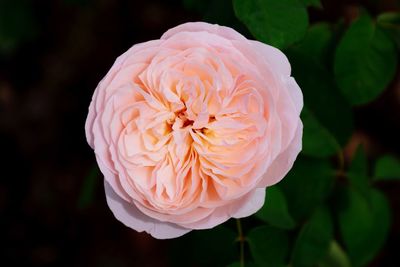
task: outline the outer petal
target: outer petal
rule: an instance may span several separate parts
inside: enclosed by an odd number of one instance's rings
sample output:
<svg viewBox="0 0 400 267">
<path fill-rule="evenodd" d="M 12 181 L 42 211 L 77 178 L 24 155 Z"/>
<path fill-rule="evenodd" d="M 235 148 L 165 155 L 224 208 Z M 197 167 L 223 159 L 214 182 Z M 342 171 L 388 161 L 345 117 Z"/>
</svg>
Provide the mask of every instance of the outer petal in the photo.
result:
<svg viewBox="0 0 400 267">
<path fill-rule="evenodd" d="M 301 150 L 302 146 L 302 134 L 303 126 L 301 121 L 299 118 L 298 124 L 295 135 L 292 141 L 285 151 L 280 154 L 272 163 L 265 174 L 263 178 L 260 182 L 257 187 L 261 188 L 262 187 L 267 187 L 277 183 L 285 176 L 292 167 L 297 156 Z"/>
<path fill-rule="evenodd" d="M 253 46 L 255 51 L 266 60 L 267 64 L 274 67 L 274 71 L 276 71 L 280 73 L 285 76 L 290 76 L 291 72 L 291 67 L 289 62 L 286 56 L 278 49 L 272 46 L 262 43 L 262 42 L 250 40 L 251 45 Z"/>
<path fill-rule="evenodd" d="M 121 184 L 116 173 L 114 173 L 104 164 L 102 159 L 100 156 L 96 155 L 96 159 L 100 170 L 104 176 L 104 180 L 109 183 L 108 185 L 112 187 L 115 192 L 123 199 L 126 201 L 130 201 L 132 198 L 126 193 Z"/>
<path fill-rule="evenodd" d="M 233 214 L 232 213 L 232 217 L 236 218 L 240 218 L 247 217 L 255 213 L 260 209 L 261 209 L 264 204 L 266 192 L 266 188 L 257 188 L 252 191 L 253 192 L 248 193 L 246 197 L 240 200 L 242 201 L 241 205 L 237 203 L 237 208 Z"/>
<path fill-rule="evenodd" d="M 134 205 L 127 202 L 118 196 L 107 182 L 105 180 L 105 190 L 107 202 L 111 210 L 116 218 L 124 224 L 129 227 L 139 232 L 145 231 L 154 237 L 160 239 L 164 239 L 175 238 L 183 235 L 191 231 L 191 229 L 184 228 L 170 223 L 161 222 L 149 217 L 145 215 L 137 209 Z"/>
<path fill-rule="evenodd" d="M 243 40 L 248 41 L 245 37 L 236 31 L 231 28 L 223 26 L 216 24 L 211 24 L 203 22 L 188 22 L 190 23 L 185 23 L 171 29 L 170 29 L 162 35 L 161 39 L 167 39 L 176 34 L 182 32 L 196 32 L 205 31 L 225 38 L 231 40 Z"/>
<path fill-rule="evenodd" d="M 303 107 L 303 95 L 300 88 L 297 83 L 293 77 L 290 77 L 286 82 L 289 94 L 290 95 L 292 100 L 299 115 Z"/>
<path fill-rule="evenodd" d="M 258 188 L 251 191 L 244 196 L 229 205 L 220 207 L 216 209 L 211 215 L 204 219 L 194 223 L 182 225 L 188 228 L 195 229 L 209 229 L 214 227 L 226 221 L 232 217 L 236 218 L 240 218 L 249 216 L 253 214 L 259 210 L 263 206 L 265 198 L 265 188 Z"/>
</svg>

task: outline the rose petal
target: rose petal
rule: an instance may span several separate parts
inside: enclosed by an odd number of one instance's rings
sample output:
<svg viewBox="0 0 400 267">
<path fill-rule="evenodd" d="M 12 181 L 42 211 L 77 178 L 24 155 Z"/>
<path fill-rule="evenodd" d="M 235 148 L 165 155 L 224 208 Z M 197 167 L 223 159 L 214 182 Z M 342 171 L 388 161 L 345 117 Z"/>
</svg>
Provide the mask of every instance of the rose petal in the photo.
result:
<svg viewBox="0 0 400 267">
<path fill-rule="evenodd" d="M 302 146 L 302 134 L 303 124 L 299 119 L 295 135 L 292 141 L 285 151 L 280 154 L 273 162 L 269 167 L 266 172 L 263 176 L 263 178 L 257 186 L 260 187 L 267 187 L 275 184 L 279 182 L 288 172 L 292 167 L 297 156 L 301 150 Z"/>
<path fill-rule="evenodd" d="M 303 107 L 303 96 L 300 88 L 297 83 L 293 77 L 290 77 L 286 82 L 287 88 L 293 102 L 296 108 L 298 115 L 300 115 L 300 113 Z"/>
<path fill-rule="evenodd" d="M 231 217 L 236 218 L 240 218 L 249 216 L 253 214 L 259 210 L 263 206 L 265 198 L 265 189 L 256 188 L 231 204 L 217 208 L 211 215 L 200 221 L 189 224 L 181 224 L 182 226 L 193 229 L 209 229 L 214 227 L 226 221 Z"/>
<path fill-rule="evenodd" d="M 164 239 L 175 238 L 183 235 L 191 231 L 191 229 L 184 228 L 174 224 L 159 221 L 145 215 L 136 208 L 134 204 L 127 202 L 118 196 L 107 182 L 104 182 L 107 203 L 116 218 L 128 227 L 132 228 L 139 232 L 145 231 L 154 237 L 160 239 Z"/>
<path fill-rule="evenodd" d="M 242 203 L 236 205 L 236 209 L 233 214 L 232 212 L 232 217 L 236 218 L 240 218 L 247 217 L 255 213 L 260 209 L 261 209 L 264 204 L 266 192 L 265 188 L 256 188 L 251 192 L 249 193 L 243 198 L 241 200 Z"/>
<path fill-rule="evenodd" d="M 251 43 L 254 47 L 254 51 L 257 51 L 258 54 L 264 58 L 269 65 L 273 65 L 274 69 L 276 70 L 283 75 L 288 77 L 291 73 L 291 67 L 289 62 L 286 56 L 278 49 L 272 46 L 263 43 L 258 41 L 250 41 Z"/>
<path fill-rule="evenodd" d="M 161 36 L 161 39 L 167 39 L 176 34 L 182 32 L 196 32 L 205 31 L 225 38 L 231 40 L 247 40 L 246 38 L 234 30 L 228 27 L 217 25 L 219 24 L 211 24 L 203 22 L 189 22 L 180 25 L 171 29 L 170 29 Z"/>
</svg>

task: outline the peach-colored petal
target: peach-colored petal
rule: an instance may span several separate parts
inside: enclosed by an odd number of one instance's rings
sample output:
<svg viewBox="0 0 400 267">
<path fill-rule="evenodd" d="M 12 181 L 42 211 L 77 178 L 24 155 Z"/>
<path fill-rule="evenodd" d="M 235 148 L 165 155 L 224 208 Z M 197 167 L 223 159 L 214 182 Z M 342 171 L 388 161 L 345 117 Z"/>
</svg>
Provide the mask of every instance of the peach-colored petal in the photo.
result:
<svg viewBox="0 0 400 267">
<path fill-rule="evenodd" d="M 154 237 L 160 239 L 164 239 L 175 238 L 183 235 L 191 231 L 191 229 L 184 228 L 174 224 L 159 221 L 147 216 L 138 210 L 134 205 L 130 204 L 124 200 L 117 194 L 114 191 L 109 184 L 106 182 L 104 182 L 105 188 L 106 198 L 108 205 L 116 218 L 128 227 L 132 228 L 139 232 L 145 231 Z"/>
</svg>

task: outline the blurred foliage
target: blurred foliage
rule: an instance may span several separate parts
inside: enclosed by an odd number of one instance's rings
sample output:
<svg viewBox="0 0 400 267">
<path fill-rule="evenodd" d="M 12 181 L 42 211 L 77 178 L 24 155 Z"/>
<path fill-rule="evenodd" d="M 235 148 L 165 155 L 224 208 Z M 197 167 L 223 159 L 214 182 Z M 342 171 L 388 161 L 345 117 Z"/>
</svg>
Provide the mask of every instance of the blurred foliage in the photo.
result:
<svg viewBox="0 0 400 267">
<path fill-rule="evenodd" d="M 392 156 L 388 155 L 387 155 L 378 159 L 376 163 L 375 168 L 374 176 L 375 180 L 383 180 L 400 179 L 400 161 L 396 158 Z"/>
<path fill-rule="evenodd" d="M 79 209 L 84 209 L 88 207 L 93 203 L 95 192 L 95 188 L 98 182 L 99 182 L 98 178 L 100 173 L 98 168 L 97 165 L 93 167 L 92 168 L 89 173 L 85 178 L 81 187 L 81 190 L 77 205 Z"/>
<path fill-rule="evenodd" d="M 302 152 L 306 155 L 318 157 L 328 157 L 333 155 L 337 153 L 341 149 L 340 146 L 333 135 L 329 132 L 307 108 L 308 107 L 304 107 L 301 114 L 301 118 L 304 126 L 303 133 L 304 135 Z"/>
<path fill-rule="evenodd" d="M 337 241 L 333 240 L 330 244 L 328 251 L 325 256 L 319 263 L 319 267 L 350 267 L 351 265 L 350 260 L 349 260 L 347 255 L 346 254 L 337 242 Z"/>
<path fill-rule="evenodd" d="M 229 263 L 234 262 L 237 258 L 237 233 L 230 228 L 224 225 L 220 225 L 212 229 L 206 230 L 193 231 L 186 235 L 177 239 L 171 240 L 171 253 L 170 251 L 171 266 L 179 266 L 186 267 L 188 264 L 200 266 L 225 266 Z"/>
<path fill-rule="evenodd" d="M 389 12 L 388 13 L 384 13 L 379 15 L 377 18 L 377 23 L 378 27 L 379 27 L 389 35 L 396 44 L 399 49 L 400 47 L 400 13 Z"/>
<path fill-rule="evenodd" d="M 350 187 L 345 187 L 339 193 L 338 222 L 339 223 L 341 236 L 346 247 L 350 258 L 354 266 L 363 266 L 372 260 L 382 246 L 386 239 L 390 224 L 390 210 L 385 196 L 380 192 L 375 189 L 371 190 L 368 196 L 365 196 L 355 189 Z"/>
<path fill-rule="evenodd" d="M 250 230 L 247 236 L 250 250 L 255 262 L 259 266 L 272 266 L 281 267 L 286 265 L 286 260 L 289 253 L 289 237 L 287 232 L 283 230 L 270 226 L 261 226 Z"/>
<path fill-rule="evenodd" d="M 35 17 L 32 11 L 31 4 L 30 0 L 15 0 L 13 1 L 0 1 L 0 55 L 10 53 L 16 49 L 20 45 L 24 42 L 29 40 L 33 38 L 37 33 L 37 22 Z"/>
<path fill-rule="evenodd" d="M 356 151 L 352 161 L 349 167 L 347 174 L 350 186 L 356 188 L 358 192 L 368 198 L 371 188 L 372 190 L 370 183 L 370 179 L 368 175 L 368 162 L 364 150 L 360 145 Z"/>
<path fill-rule="evenodd" d="M 294 220 L 289 213 L 286 199 L 283 193 L 279 187 L 271 187 L 268 191 L 268 196 L 266 197 L 271 205 L 264 205 L 255 215 L 256 217 L 269 224 L 276 227 L 286 229 L 290 229 L 294 228 L 295 224 Z"/>
<path fill-rule="evenodd" d="M 354 106 L 365 105 L 377 99 L 393 80 L 397 68 L 400 30 L 400 13 L 392 12 L 379 14 L 374 18 L 362 7 L 358 7 L 357 12 L 350 17 L 336 22 L 320 21 L 309 24 L 308 13 L 311 9 L 324 10 L 323 1 L 313 0 L 233 0 L 231 7 L 227 1 L 216 2 L 191 0 L 184 0 L 185 6 L 203 15 L 205 20 L 233 27 L 249 37 L 255 38 L 267 44 L 283 49 L 292 65 L 292 74 L 302 89 L 304 96 L 304 106 L 301 116 L 304 125 L 303 138 L 303 149 L 289 174 L 278 184 L 267 189 L 266 204 L 252 218 L 244 220 L 246 249 L 244 266 L 343 267 L 367 266 L 377 255 L 385 243 L 390 229 L 392 211 L 385 195 L 376 187 L 380 181 L 400 179 L 400 162 L 395 156 L 384 155 L 375 161 L 368 158 L 363 146 L 359 146 L 350 157 L 344 155 L 344 150 L 354 132 Z M 239 261 L 239 241 L 226 243 L 226 238 L 216 238 L 219 230 L 215 230 L 207 251 L 215 251 L 214 246 L 228 248 L 223 252 L 236 253 L 236 260 L 224 262 L 225 266 L 242 266 Z M 222 266 L 221 257 L 216 256 L 216 262 L 203 262 L 201 266 Z M 236 252 L 231 250 L 231 244 L 236 245 Z M 207 238 L 202 233 L 199 238 Z M 228 11 L 223 12 L 221 6 Z"/>
<path fill-rule="evenodd" d="M 296 0 L 254 0 L 250 1 L 238 0 L 233 1 L 235 13 L 240 20 L 247 26 L 252 34 L 259 40 L 279 48 L 284 48 L 293 43 L 301 39 L 305 33 L 308 25 L 308 18 L 306 8 Z"/>
<path fill-rule="evenodd" d="M 233 263 L 228 265 L 227 267 L 241 267 L 241 263 L 239 262 L 235 262 Z M 258 267 L 258 265 L 253 262 L 246 262 L 245 265 L 247 267 Z"/>
<path fill-rule="evenodd" d="M 396 48 L 393 41 L 378 27 L 377 28 L 370 16 L 363 14 L 351 24 L 340 41 L 336 49 L 334 66 L 335 76 L 339 87 L 348 101 L 353 105 L 364 104 L 373 100 L 384 90 L 393 79 L 396 70 L 397 62 Z"/>
<path fill-rule="evenodd" d="M 320 8 L 322 7 L 320 0 L 300 0 L 300 1 L 304 6 L 308 7 L 308 6 Z"/>
<path fill-rule="evenodd" d="M 333 238 L 333 221 L 329 209 L 325 207 L 321 207 L 314 212 L 306 223 L 302 227 L 294 244 L 292 255 L 293 266 L 313 266 L 321 260 L 327 253 L 330 243 Z"/>
<path fill-rule="evenodd" d="M 287 199 L 290 213 L 297 222 L 301 223 L 311 216 L 315 210 L 317 208 L 327 199 L 332 192 L 335 172 L 332 165 L 329 160 L 314 158 L 300 156 L 296 161 L 293 168 L 285 178 L 277 186 L 283 189 L 283 191 Z"/>
</svg>

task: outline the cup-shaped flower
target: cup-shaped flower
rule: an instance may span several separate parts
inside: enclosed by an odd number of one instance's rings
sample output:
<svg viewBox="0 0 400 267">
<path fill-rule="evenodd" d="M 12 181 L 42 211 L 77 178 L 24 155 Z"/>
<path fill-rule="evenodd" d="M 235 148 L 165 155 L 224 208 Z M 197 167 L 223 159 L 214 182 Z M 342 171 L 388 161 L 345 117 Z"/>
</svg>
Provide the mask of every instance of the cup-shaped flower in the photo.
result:
<svg viewBox="0 0 400 267">
<path fill-rule="evenodd" d="M 280 181 L 290 169 L 301 148 L 302 124 L 299 116 L 303 105 L 301 90 L 291 76 L 290 64 L 284 54 L 275 48 L 257 41 L 249 40 L 230 28 L 198 22 L 184 24 L 169 30 L 159 39 L 135 45 L 117 59 L 113 66 L 95 90 L 86 123 L 86 134 L 88 142 L 94 150 L 98 164 L 104 176 L 107 202 L 115 217 L 126 225 L 138 231 L 145 231 L 157 238 L 171 238 L 180 236 L 194 229 L 211 228 L 233 217 L 239 218 L 251 215 L 263 206 L 266 188 Z"/>
</svg>

